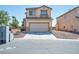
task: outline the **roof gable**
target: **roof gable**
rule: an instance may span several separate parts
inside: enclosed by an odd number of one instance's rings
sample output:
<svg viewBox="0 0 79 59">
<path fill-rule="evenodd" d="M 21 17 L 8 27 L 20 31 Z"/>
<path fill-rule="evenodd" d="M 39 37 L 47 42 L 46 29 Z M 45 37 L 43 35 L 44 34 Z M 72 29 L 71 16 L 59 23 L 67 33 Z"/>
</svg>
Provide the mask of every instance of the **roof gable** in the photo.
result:
<svg viewBox="0 0 79 59">
<path fill-rule="evenodd" d="M 59 18 L 65 15 L 78 8 L 79 8 L 79 6 L 76 7 L 70 10 L 59 16 L 56 18 Z"/>
<path fill-rule="evenodd" d="M 42 8 L 46 8 L 53 9 L 45 5 L 41 6 L 40 8 L 44 7 Z"/>
<path fill-rule="evenodd" d="M 36 9 L 44 7 L 46 8 L 53 9 L 45 5 L 43 5 L 39 7 L 30 8 L 26 8 L 26 10 L 31 9 Z"/>
</svg>

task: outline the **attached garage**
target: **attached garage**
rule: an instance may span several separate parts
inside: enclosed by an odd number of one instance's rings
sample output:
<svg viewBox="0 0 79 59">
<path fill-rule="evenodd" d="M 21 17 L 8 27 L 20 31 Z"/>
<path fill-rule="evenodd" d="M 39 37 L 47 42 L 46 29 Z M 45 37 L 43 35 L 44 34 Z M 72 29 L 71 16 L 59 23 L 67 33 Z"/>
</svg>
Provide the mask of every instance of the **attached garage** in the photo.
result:
<svg viewBox="0 0 79 59">
<path fill-rule="evenodd" d="M 48 32 L 49 28 L 48 24 L 49 25 L 48 23 L 31 23 L 30 26 L 30 32 Z"/>
</svg>

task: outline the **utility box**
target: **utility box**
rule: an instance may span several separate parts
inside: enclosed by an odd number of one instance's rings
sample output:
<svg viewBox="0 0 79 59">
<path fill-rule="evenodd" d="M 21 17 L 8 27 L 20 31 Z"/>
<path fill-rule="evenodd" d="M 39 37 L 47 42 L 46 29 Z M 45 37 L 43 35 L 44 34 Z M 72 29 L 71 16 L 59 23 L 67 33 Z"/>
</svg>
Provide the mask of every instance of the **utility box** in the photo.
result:
<svg viewBox="0 0 79 59">
<path fill-rule="evenodd" d="M 9 32 L 9 27 L 8 26 L 4 27 L 6 26 L 1 26 L 0 29 L 0 44 L 3 44 L 9 42 L 13 39 L 13 35 L 11 35 L 10 30 Z M 12 36 L 12 38 L 10 37 Z"/>
</svg>

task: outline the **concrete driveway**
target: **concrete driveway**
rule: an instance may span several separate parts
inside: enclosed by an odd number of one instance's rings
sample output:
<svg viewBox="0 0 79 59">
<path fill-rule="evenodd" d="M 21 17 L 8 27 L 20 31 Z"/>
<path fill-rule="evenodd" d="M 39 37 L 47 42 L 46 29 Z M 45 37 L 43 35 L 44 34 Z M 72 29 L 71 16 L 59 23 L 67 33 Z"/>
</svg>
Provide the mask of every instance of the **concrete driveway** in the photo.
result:
<svg viewBox="0 0 79 59">
<path fill-rule="evenodd" d="M 22 38 L 14 38 L 17 39 L 22 39 L 20 40 L 25 39 L 23 40 L 27 39 L 25 40 L 30 39 L 34 40 L 32 39 L 37 40 L 49 40 L 56 39 L 56 38 L 53 34 L 48 32 L 42 33 L 37 33 L 29 32 L 31 33 L 26 33 L 24 37 Z"/>
<path fill-rule="evenodd" d="M 11 42 L 3 45 L 0 45 L 0 54 L 78 54 L 79 52 L 79 41 L 71 40 L 15 40 Z"/>
</svg>

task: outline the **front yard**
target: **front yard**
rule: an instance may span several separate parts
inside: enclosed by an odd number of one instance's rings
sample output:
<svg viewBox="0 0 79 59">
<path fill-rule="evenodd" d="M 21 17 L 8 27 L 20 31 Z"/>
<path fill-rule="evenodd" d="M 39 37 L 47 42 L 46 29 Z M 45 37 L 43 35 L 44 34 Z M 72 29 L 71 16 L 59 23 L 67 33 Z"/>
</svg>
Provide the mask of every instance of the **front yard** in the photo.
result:
<svg viewBox="0 0 79 59">
<path fill-rule="evenodd" d="M 20 32 L 15 34 L 14 33 L 14 38 L 23 38 L 24 37 L 26 33 Z"/>
<path fill-rule="evenodd" d="M 27 39 L 30 36 L 30 37 L 32 36 L 33 37 L 35 38 L 35 36 L 38 36 L 39 37 L 41 36 L 45 38 L 44 36 L 46 36 L 46 37 L 48 36 L 49 37 L 51 36 L 51 37 L 55 37 L 60 39 L 79 39 L 79 34 L 71 33 L 70 32 L 64 32 L 64 31 L 55 31 L 55 30 L 52 30 L 52 32 L 51 35 L 49 34 L 49 35 L 47 35 L 47 33 L 46 34 L 44 33 L 44 35 L 40 34 L 38 35 L 38 34 L 34 34 L 32 33 L 30 34 L 30 33 L 20 32 L 20 33 L 18 33 L 18 34 L 14 35 L 15 38 L 22 38 L 26 36 Z M 46 35 L 47 35 L 47 36 Z M 52 36 L 51 36 L 52 35 Z"/>
<path fill-rule="evenodd" d="M 79 39 L 79 34 L 71 33 L 70 32 L 58 31 L 53 30 L 52 32 L 53 34 L 56 38 L 65 39 Z"/>
</svg>

